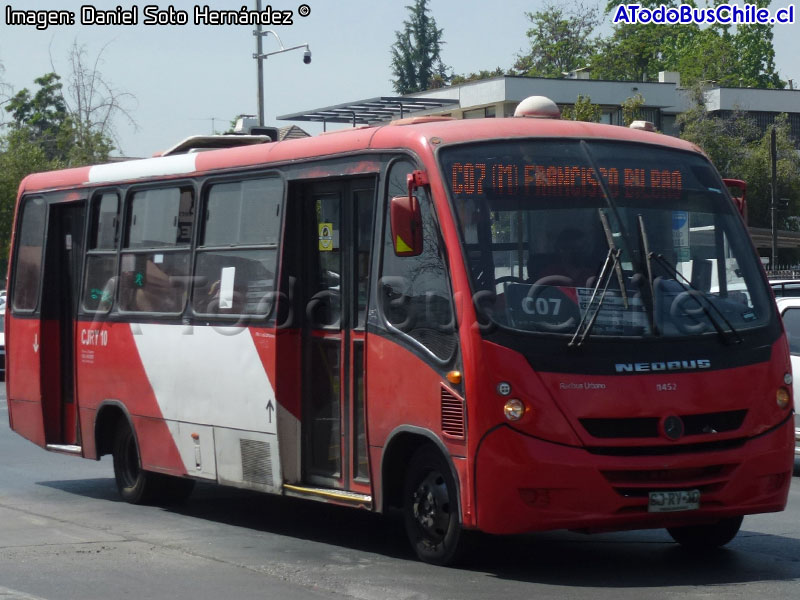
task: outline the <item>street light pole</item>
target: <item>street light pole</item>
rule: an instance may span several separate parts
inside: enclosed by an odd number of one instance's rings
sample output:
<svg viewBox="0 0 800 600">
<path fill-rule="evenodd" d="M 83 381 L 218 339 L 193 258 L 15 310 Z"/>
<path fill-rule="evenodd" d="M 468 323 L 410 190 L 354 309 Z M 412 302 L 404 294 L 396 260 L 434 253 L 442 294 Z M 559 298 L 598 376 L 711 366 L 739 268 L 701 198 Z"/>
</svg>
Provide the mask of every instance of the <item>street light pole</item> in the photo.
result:
<svg viewBox="0 0 800 600">
<path fill-rule="evenodd" d="M 772 267 L 773 271 L 777 270 L 777 254 L 778 250 L 777 237 L 776 201 L 777 173 L 777 151 L 776 130 L 773 125 L 771 132 L 770 147 L 771 168 L 770 203 L 771 237 Z"/>
<path fill-rule="evenodd" d="M 303 60 L 304 64 L 310 64 L 311 60 L 311 53 L 309 45 L 306 43 L 287 48 L 283 44 L 277 33 L 273 30 L 269 30 L 263 31 L 260 23 L 256 23 L 256 28 L 253 33 L 257 40 L 256 45 L 256 53 L 253 54 L 253 58 L 257 60 L 257 73 L 258 81 L 257 85 L 258 93 L 258 125 L 263 128 L 265 119 L 264 102 L 263 60 L 270 56 L 298 49 L 304 48 Z M 262 38 L 272 33 L 278 42 L 280 49 L 276 51 L 264 53 L 263 50 Z M 262 4 L 261 0 L 256 0 L 256 10 L 261 13 Z"/>
</svg>

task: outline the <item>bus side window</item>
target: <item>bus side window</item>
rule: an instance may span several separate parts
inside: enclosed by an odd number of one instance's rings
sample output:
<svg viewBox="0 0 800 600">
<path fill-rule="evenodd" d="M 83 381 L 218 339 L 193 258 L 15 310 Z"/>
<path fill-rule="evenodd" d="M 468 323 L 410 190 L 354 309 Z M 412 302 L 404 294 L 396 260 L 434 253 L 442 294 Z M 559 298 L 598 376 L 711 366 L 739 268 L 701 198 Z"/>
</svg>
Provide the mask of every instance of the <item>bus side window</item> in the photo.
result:
<svg viewBox="0 0 800 600">
<path fill-rule="evenodd" d="M 423 229 L 423 250 L 420 255 L 412 257 L 399 257 L 395 254 L 388 208 L 385 217 L 381 279 L 379 283 L 379 295 L 380 309 L 385 320 L 393 330 L 398 331 L 410 337 L 444 363 L 452 358 L 457 346 L 456 331 L 449 276 L 440 245 L 441 241 L 432 203 L 425 188 L 418 188 L 415 193 L 421 206 Z M 407 175 L 415 169 L 409 161 L 399 161 L 390 167 L 386 197 L 387 207 L 391 197 L 407 194 Z"/>
<path fill-rule="evenodd" d="M 15 310 L 31 311 L 36 309 L 38 299 L 41 274 L 43 242 L 44 237 L 46 214 L 46 204 L 42 198 L 29 198 L 25 203 L 23 208 L 16 255 L 15 259 L 16 265 L 12 304 Z"/>
<path fill-rule="evenodd" d="M 132 193 L 128 206 L 128 215 L 120 269 L 119 292 L 120 309 L 124 311 L 175 314 L 182 312 L 186 301 L 190 274 L 190 248 L 194 216 L 194 191 L 189 186 L 143 190 Z"/>
<path fill-rule="evenodd" d="M 197 314 L 235 316 L 248 315 L 265 316 L 272 310 L 278 245 L 282 214 L 283 182 L 277 176 L 212 185 L 207 195 L 202 229 L 197 251 L 192 302 L 193 309 Z"/>
<path fill-rule="evenodd" d="M 106 313 L 110 311 L 114 299 L 116 283 L 117 257 L 116 253 L 119 233 L 119 195 L 114 192 L 107 192 L 92 198 L 90 217 L 90 225 L 83 296 L 83 309 L 89 312 Z"/>
</svg>

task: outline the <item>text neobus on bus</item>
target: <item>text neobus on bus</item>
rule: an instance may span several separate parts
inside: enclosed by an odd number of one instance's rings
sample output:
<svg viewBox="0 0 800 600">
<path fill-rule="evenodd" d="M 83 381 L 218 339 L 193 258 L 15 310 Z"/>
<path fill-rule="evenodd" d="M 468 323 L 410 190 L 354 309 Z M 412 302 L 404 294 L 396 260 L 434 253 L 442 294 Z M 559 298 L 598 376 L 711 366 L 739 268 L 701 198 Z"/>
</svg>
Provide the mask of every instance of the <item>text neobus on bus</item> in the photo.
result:
<svg viewBox="0 0 800 600">
<path fill-rule="evenodd" d="M 563 528 L 588 531 L 664 527 L 685 546 L 722 546 L 736 535 L 744 515 L 784 509 L 793 466 L 792 379 L 786 338 L 756 253 L 723 181 L 697 147 L 658 133 L 541 118 L 455 120 L 419 118 L 311 138 L 36 174 L 21 183 L 10 264 L 6 337 L 9 417 L 13 431 L 50 450 L 96 459 L 111 453 L 118 487 L 124 499 L 136 503 L 186 497 L 197 480 L 381 511 L 402 507 L 409 537 L 420 558 L 435 563 L 453 562 L 473 529 L 500 535 Z"/>
</svg>

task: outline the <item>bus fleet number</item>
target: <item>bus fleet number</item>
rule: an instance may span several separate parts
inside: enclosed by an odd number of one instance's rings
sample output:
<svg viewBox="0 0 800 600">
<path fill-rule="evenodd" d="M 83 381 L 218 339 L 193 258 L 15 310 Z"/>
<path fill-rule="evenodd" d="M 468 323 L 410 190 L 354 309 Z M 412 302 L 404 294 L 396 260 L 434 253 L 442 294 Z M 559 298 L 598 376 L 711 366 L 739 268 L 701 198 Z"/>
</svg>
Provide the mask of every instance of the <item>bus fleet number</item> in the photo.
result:
<svg viewBox="0 0 800 600">
<path fill-rule="evenodd" d="M 555 316 L 559 315 L 561 304 L 561 299 L 550 298 L 552 299 L 525 297 L 522 302 L 522 308 L 525 313 L 531 315 L 547 316 L 551 315 Z"/>
</svg>

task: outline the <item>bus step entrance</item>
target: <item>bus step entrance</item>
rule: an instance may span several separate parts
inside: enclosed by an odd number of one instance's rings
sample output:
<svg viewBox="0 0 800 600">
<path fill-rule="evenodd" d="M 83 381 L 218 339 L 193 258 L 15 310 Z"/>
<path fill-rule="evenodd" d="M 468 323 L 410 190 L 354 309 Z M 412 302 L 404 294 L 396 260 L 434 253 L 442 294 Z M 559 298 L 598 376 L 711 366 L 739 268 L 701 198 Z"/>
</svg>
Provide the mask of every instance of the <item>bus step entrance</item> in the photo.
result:
<svg viewBox="0 0 800 600">
<path fill-rule="evenodd" d="M 82 455 L 82 447 L 75 445 L 48 444 L 47 444 L 45 448 L 49 451 L 67 454 L 78 455 Z"/>
<path fill-rule="evenodd" d="M 349 491 L 330 488 L 302 486 L 284 484 L 283 488 L 286 495 L 296 497 L 352 506 L 362 507 L 368 509 L 372 509 L 372 496 Z"/>
</svg>

